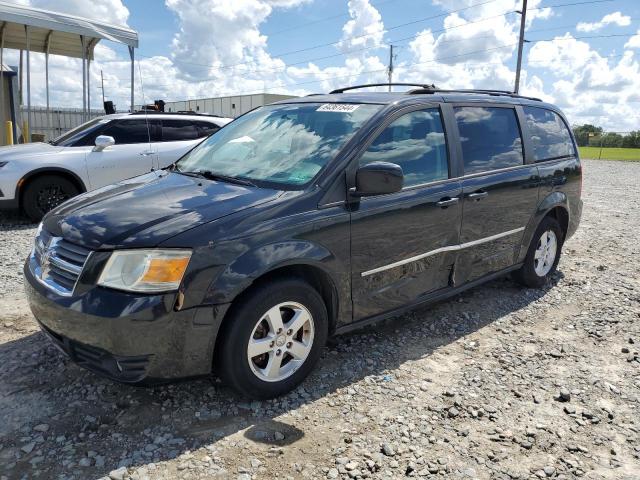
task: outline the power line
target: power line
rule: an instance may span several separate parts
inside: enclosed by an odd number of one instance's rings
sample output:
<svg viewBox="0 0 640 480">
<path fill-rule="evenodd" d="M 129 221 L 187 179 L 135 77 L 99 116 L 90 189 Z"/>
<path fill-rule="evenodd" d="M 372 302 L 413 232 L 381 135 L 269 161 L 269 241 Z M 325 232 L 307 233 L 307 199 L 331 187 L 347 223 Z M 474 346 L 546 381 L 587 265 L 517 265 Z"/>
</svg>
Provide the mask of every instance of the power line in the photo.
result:
<svg viewBox="0 0 640 480">
<path fill-rule="evenodd" d="M 259 73 L 271 73 L 284 72 L 290 67 L 298 65 L 306 64 L 310 62 L 327 59 L 374 49 L 382 48 L 385 45 L 375 45 L 377 46 L 364 47 L 313 58 L 307 59 L 292 63 L 286 64 L 282 67 L 258 70 L 254 70 L 248 73 L 256 74 Z M 454 26 L 431 31 L 432 34 L 441 33 L 494 19 L 516 13 L 513 11 L 507 11 L 500 14 L 485 17 Z M 568 7 L 589 4 L 610 2 L 616 0 L 589 0 L 578 2 L 557 4 L 545 7 L 536 7 L 527 10 L 537 10 L 548 8 Z M 177 63 L 185 63 L 205 67 L 210 67 L 215 70 L 220 70 L 237 66 L 247 65 L 254 62 L 244 62 L 232 65 L 222 66 L 199 64 L 192 63 L 179 60 L 172 60 Z M 427 17 L 429 19 L 454 13 L 490 3 L 497 0 L 491 0 L 486 2 L 480 3 L 467 7 L 441 14 L 437 16 Z M 387 44 L 398 44 L 410 40 L 416 39 L 419 35 L 419 33 L 407 37 L 391 40 Z M 210 80 L 210 76 L 191 79 L 191 83 Z M 399 24 L 402 26 L 426 20 L 422 19 L 402 24 Z M 439 43 L 444 43 L 461 41 L 465 41 L 466 39 L 460 40 L 442 41 Z M 317 47 L 309 47 L 309 48 L 296 51 L 294 53 L 315 48 Z M 360 38 L 368 35 L 361 35 L 353 38 Z M 331 45 L 338 44 L 339 42 L 332 43 L 323 45 Z M 306 75 L 314 75 L 316 72 L 311 72 Z M 387 29 L 390 30 L 398 27 L 398 26 Z M 152 78 L 165 78 L 163 77 L 149 77 Z"/>
<path fill-rule="evenodd" d="M 409 25 L 447 16 L 451 14 L 492 3 L 498 0 L 487 0 L 482 2 L 458 9 L 427 17 L 400 24 L 387 28 L 384 33 Z M 379 32 L 347 37 L 335 42 L 319 44 L 307 47 L 301 49 L 273 54 L 272 57 L 282 57 L 329 46 L 337 46 L 345 40 L 354 40 L 362 38 L 369 37 Z M 189 64 L 199 66 L 208 67 L 219 70 L 240 66 L 253 63 L 252 61 L 247 61 L 229 65 L 220 65 L 202 64 L 173 59 L 177 63 Z M 607 1 L 614 1 L 612 0 L 591 0 L 600 2 Z M 142 55 L 140 55 L 146 58 L 154 58 Z M 379 47 L 367 47 L 370 49 Z"/>
<path fill-rule="evenodd" d="M 286 84 L 280 84 L 264 89 L 246 92 L 231 91 L 223 92 L 217 92 L 215 96 L 231 96 L 246 95 L 256 93 L 261 93 L 278 88 L 286 88 L 324 82 L 338 79 L 371 74 L 388 72 L 386 68 L 364 71 L 345 75 L 341 75 L 301 82 Z M 431 60 L 420 62 L 412 62 L 401 66 L 405 68 L 418 65 L 422 65 L 432 63 L 437 63 L 442 61 L 480 53 L 485 53 L 502 49 L 514 47 L 518 43 L 512 43 L 485 49 L 472 51 L 454 55 L 434 58 Z M 591 36 L 568 38 L 565 40 L 589 38 L 604 38 L 612 35 L 595 35 Z M 537 43 L 547 41 L 564 40 L 564 38 L 552 38 L 548 39 L 541 39 L 531 40 L 530 43 Z M 630 37 L 637 33 L 626 34 L 616 35 Z M 489 63 L 483 62 L 477 65 L 485 65 Z M 613 55 L 609 57 L 623 56 L 621 55 Z"/>
<path fill-rule="evenodd" d="M 264 32 L 264 35 L 271 37 L 279 35 L 284 33 L 302 28 L 306 26 L 314 25 L 320 23 L 322 23 L 329 20 L 333 20 L 339 18 L 349 17 L 349 13 L 342 13 L 308 22 L 273 32 Z M 385 1 L 375 2 L 371 2 L 370 5 L 377 8 L 378 7 L 389 3 L 393 3 L 399 0 L 387 0 Z"/>
</svg>

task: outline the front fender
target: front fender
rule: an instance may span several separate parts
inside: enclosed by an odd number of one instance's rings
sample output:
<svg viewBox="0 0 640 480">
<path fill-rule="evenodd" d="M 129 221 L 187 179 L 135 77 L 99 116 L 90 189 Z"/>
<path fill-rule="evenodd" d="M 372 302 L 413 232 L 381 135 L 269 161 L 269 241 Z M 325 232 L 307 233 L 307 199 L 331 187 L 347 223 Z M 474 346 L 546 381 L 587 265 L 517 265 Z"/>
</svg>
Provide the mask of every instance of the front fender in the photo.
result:
<svg viewBox="0 0 640 480">
<path fill-rule="evenodd" d="M 531 218 L 525 230 L 523 237 L 518 259 L 518 263 L 523 262 L 525 258 L 534 234 L 538 226 L 542 220 L 553 208 L 561 207 L 570 215 L 570 209 L 568 199 L 566 193 L 559 191 L 553 191 L 543 198 L 539 203 L 534 214 Z"/>
<path fill-rule="evenodd" d="M 340 265 L 337 259 L 327 248 L 314 242 L 305 240 L 289 240 L 260 246 L 241 255 L 228 265 L 220 275 L 212 282 L 207 293 L 206 303 L 229 303 L 254 282 L 258 278 L 276 269 L 292 265 L 316 267 L 328 275 L 336 288 L 345 282 L 337 272 L 348 272 L 348 266 Z"/>
</svg>

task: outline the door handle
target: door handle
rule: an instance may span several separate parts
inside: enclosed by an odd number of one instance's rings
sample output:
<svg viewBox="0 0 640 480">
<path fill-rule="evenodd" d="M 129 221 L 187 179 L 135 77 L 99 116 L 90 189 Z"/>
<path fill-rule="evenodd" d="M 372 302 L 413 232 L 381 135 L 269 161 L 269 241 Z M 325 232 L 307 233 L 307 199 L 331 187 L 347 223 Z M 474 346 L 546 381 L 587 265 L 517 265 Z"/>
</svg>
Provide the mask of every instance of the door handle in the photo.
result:
<svg viewBox="0 0 640 480">
<path fill-rule="evenodd" d="M 478 201 L 488 196 L 489 195 L 488 192 L 484 191 L 478 191 L 468 195 L 467 198 Z"/>
<path fill-rule="evenodd" d="M 459 202 L 459 198 L 455 197 L 451 198 L 447 197 L 444 197 L 444 198 L 437 202 L 436 205 L 442 208 L 445 208 L 456 204 Z"/>
<path fill-rule="evenodd" d="M 138 154 L 141 156 L 149 156 L 155 154 L 155 152 L 153 151 L 145 151 Z"/>
</svg>

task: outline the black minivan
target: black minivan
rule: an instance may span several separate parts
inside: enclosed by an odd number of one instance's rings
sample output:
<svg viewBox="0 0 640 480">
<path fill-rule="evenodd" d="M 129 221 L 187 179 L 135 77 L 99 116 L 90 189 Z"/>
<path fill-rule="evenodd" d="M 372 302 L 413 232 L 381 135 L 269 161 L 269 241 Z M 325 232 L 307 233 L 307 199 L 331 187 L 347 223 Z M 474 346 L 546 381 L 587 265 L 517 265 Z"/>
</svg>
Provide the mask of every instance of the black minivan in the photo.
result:
<svg viewBox="0 0 640 480">
<path fill-rule="evenodd" d="M 411 85 L 418 88 L 401 93 L 351 92 L 352 87 L 263 106 L 242 116 L 209 137 L 172 166 L 96 190 L 67 201 L 44 217 L 24 268 L 27 294 L 33 313 L 50 339 L 79 365 L 118 381 L 139 384 L 215 373 L 245 395 L 256 398 L 274 397 L 290 390 L 303 380 L 319 357 L 328 337 L 457 293 L 507 273 L 526 286 L 539 288 L 556 269 L 564 241 L 575 232 L 580 218 L 582 173 L 576 145 L 567 121 L 557 107 L 532 98 L 491 90 L 458 91 L 440 90 L 428 85 Z"/>
</svg>

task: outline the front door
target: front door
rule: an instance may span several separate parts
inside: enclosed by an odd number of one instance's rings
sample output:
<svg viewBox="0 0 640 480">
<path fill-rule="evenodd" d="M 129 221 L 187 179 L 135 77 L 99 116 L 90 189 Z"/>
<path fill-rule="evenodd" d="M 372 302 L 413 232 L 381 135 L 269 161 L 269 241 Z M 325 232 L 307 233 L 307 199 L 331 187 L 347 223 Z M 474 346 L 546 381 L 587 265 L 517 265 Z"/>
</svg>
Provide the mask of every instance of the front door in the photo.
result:
<svg viewBox="0 0 640 480">
<path fill-rule="evenodd" d="M 157 138 L 158 122 L 152 119 L 146 119 L 142 116 L 132 119 L 113 120 L 100 134 L 114 137 L 115 144 L 100 151 L 89 150 L 86 157 L 87 170 L 92 189 L 149 172 L 153 168 L 157 166 L 157 156 L 155 140 Z"/>
<path fill-rule="evenodd" d="M 464 174 L 462 184 L 464 201 L 460 248 L 454 278 L 456 285 L 475 280 L 483 276 L 512 266 L 517 260 L 525 228 L 535 212 L 538 201 L 539 176 L 536 165 L 524 163 L 522 136 L 514 106 L 497 107 L 493 106 L 457 106 L 454 110 L 462 151 Z"/>
<path fill-rule="evenodd" d="M 425 108 L 400 115 L 385 127 L 360 158 L 360 165 L 376 161 L 391 162 L 402 166 L 404 174 L 404 189 L 393 194 L 362 198 L 359 203 L 354 204 L 351 219 L 352 296 L 355 321 L 395 309 L 417 300 L 426 293 L 447 287 L 455 259 L 461 221 L 461 183 L 456 179 L 450 179 L 449 156 L 440 108 Z"/>
</svg>

